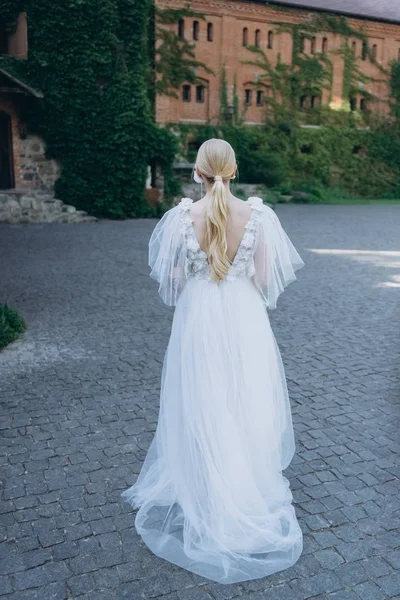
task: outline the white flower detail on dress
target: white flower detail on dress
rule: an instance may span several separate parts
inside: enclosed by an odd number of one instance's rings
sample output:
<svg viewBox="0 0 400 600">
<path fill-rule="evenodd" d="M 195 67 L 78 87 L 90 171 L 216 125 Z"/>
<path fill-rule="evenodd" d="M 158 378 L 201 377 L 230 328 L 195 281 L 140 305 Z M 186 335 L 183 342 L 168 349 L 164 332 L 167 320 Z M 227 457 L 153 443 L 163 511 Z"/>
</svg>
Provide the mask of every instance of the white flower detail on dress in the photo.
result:
<svg viewBox="0 0 400 600">
<path fill-rule="evenodd" d="M 248 199 L 248 203 L 253 207 L 257 209 L 262 209 L 263 205 L 263 200 L 259 197 L 249 197 Z"/>
<path fill-rule="evenodd" d="M 183 197 L 179 205 L 180 206 L 184 209 L 188 209 L 193 203 L 193 200 L 187 197 L 184 198 Z"/>
<path fill-rule="evenodd" d="M 196 251 L 197 247 L 197 245 L 191 237 L 189 237 L 186 241 L 188 250 L 192 251 Z"/>
</svg>

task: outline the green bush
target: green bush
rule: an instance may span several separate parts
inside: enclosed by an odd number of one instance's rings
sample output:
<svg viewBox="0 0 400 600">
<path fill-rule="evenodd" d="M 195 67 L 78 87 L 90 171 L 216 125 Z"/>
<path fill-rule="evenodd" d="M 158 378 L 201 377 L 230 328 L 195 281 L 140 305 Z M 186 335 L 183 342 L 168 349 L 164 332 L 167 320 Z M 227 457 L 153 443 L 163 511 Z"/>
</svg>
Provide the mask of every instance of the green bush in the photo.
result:
<svg viewBox="0 0 400 600">
<path fill-rule="evenodd" d="M 22 317 L 14 310 L 8 307 L 7 304 L 0 304 L 0 348 L 3 348 L 10 343 L 18 338 L 26 329 L 26 325 Z"/>
<path fill-rule="evenodd" d="M 178 127 L 182 155 L 186 156 L 187 148 L 193 149 L 189 160 L 195 160 L 195 148 L 208 137 L 221 137 L 230 142 L 236 151 L 239 173 L 239 183 L 259 183 L 288 196 L 294 191 L 304 191 L 308 199 L 299 197 L 297 201 L 324 202 L 333 198 L 341 199 L 360 198 L 400 198 L 400 133 L 395 124 L 378 124 L 372 129 L 359 129 L 353 126 L 300 127 L 284 121 L 279 123 L 255 127 L 226 125 L 220 127 L 190 126 Z"/>
</svg>

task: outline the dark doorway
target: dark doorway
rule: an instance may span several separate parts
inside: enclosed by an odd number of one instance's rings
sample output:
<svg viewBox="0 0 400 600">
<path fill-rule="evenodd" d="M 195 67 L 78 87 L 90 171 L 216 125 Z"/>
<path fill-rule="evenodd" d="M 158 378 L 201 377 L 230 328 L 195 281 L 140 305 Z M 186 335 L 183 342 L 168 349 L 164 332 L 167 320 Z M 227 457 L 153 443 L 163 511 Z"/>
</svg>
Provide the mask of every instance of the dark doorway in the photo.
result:
<svg viewBox="0 0 400 600">
<path fill-rule="evenodd" d="M 13 174 L 12 144 L 11 118 L 7 113 L 0 111 L 0 189 L 9 189 L 14 187 Z"/>
</svg>

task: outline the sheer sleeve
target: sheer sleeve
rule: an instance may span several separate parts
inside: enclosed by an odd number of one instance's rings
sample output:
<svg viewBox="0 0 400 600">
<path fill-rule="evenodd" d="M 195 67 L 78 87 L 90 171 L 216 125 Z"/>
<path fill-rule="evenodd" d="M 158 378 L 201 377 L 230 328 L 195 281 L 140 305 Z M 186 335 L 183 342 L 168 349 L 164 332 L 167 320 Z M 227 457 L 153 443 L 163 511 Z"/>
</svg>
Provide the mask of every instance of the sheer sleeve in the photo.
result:
<svg viewBox="0 0 400 600">
<path fill-rule="evenodd" d="M 269 207 L 262 205 L 262 214 L 260 215 L 258 235 L 254 255 L 255 274 L 253 279 L 256 286 L 263 294 L 268 308 L 272 309 L 276 308 L 277 299 L 288 284 L 296 280 L 295 272 L 302 267 L 304 263 L 283 228 L 275 212 Z"/>
<path fill-rule="evenodd" d="M 180 293 L 185 283 L 186 246 L 182 230 L 179 207 L 175 207 L 168 211 L 157 224 L 151 236 L 149 243 L 149 265 L 151 269 L 150 277 L 156 280 L 159 284 L 159 294 L 166 305 L 171 306 L 175 306 Z"/>
</svg>

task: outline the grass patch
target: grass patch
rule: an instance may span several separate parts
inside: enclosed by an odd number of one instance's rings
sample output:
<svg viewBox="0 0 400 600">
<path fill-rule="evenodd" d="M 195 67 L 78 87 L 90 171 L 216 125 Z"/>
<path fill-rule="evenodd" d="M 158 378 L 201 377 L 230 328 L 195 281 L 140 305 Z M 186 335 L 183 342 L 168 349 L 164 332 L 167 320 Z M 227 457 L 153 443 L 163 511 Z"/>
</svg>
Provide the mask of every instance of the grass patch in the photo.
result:
<svg viewBox="0 0 400 600">
<path fill-rule="evenodd" d="M 22 317 L 14 310 L 8 307 L 7 304 L 0 304 L 0 349 L 6 346 L 17 339 L 26 329 L 26 324 Z"/>
</svg>

